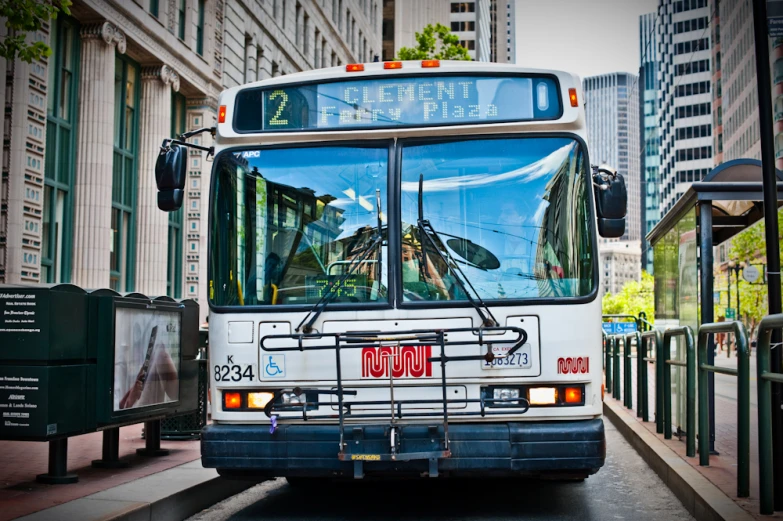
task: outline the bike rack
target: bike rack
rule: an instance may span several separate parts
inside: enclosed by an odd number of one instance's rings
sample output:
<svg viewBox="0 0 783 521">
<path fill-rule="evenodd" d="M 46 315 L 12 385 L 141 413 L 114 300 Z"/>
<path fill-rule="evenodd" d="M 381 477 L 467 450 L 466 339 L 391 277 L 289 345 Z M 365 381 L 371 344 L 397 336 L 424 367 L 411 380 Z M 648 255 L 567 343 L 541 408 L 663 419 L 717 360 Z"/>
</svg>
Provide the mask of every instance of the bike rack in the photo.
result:
<svg viewBox="0 0 783 521">
<path fill-rule="evenodd" d="M 282 352 L 335 350 L 336 389 L 302 388 L 277 390 L 264 411 L 269 417 L 284 412 L 301 412 L 303 421 L 318 419 L 334 419 L 334 414 L 308 414 L 308 408 L 333 407 L 333 401 L 321 401 L 320 395 L 336 395 L 340 435 L 338 458 L 342 461 L 354 461 L 354 478 L 364 477 L 364 462 L 429 460 L 429 476 L 438 477 L 438 459 L 451 457 L 448 426 L 450 417 L 525 414 L 530 406 L 527 399 L 522 397 L 511 399 L 477 398 L 447 399 L 446 363 L 466 361 L 492 361 L 510 357 L 527 342 L 528 335 L 524 329 L 512 326 L 373 332 L 313 333 L 266 335 L 259 340 L 260 348 L 267 352 Z M 394 400 L 394 380 L 391 360 L 388 360 L 390 400 L 368 400 L 345 403 L 345 396 L 357 395 L 356 391 L 346 390 L 343 383 L 341 353 L 345 349 L 381 348 L 392 346 L 438 346 L 440 351 L 439 356 L 430 356 L 427 361 L 440 363 L 441 369 L 440 385 L 442 392 L 442 399 Z M 345 434 L 345 418 L 356 419 L 383 419 L 389 421 L 388 427 L 390 447 L 389 453 L 356 453 L 346 451 Z M 440 450 L 419 452 L 402 452 L 399 438 L 400 420 L 404 418 L 442 418 L 443 437 Z M 469 355 L 449 356 L 446 350 L 452 346 L 486 346 L 486 353 L 482 355 Z M 318 395 L 318 401 L 304 401 L 298 404 L 279 404 L 282 393 L 292 392 L 299 396 Z M 442 405 L 442 411 L 420 412 L 403 412 L 403 405 Z M 389 412 L 353 413 L 351 407 L 388 404 Z M 477 403 L 480 407 L 479 411 L 449 411 L 449 404 L 464 404 Z M 468 340 L 449 340 L 448 335 L 471 333 L 477 338 Z M 293 339 L 297 345 L 272 347 L 269 342 Z M 492 348 L 498 345 L 511 346 L 505 355 L 495 355 Z M 504 338 L 509 332 L 517 334 L 513 339 Z M 439 428 L 430 426 L 433 437 Z M 498 405 L 502 407 L 496 410 L 486 409 Z"/>
</svg>

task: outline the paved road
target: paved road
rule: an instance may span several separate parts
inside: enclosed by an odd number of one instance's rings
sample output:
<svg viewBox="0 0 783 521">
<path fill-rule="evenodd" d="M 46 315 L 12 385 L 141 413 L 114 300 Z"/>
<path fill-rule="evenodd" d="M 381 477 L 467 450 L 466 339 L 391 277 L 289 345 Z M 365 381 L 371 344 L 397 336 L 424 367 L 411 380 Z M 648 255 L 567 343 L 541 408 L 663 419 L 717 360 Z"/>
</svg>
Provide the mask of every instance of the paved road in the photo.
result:
<svg viewBox="0 0 783 521">
<path fill-rule="evenodd" d="M 582 483 L 523 481 L 512 482 L 496 480 L 470 481 L 413 481 L 398 483 L 351 483 L 314 492 L 301 492 L 291 488 L 283 479 L 262 483 L 191 518 L 192 521 L 256 520 L 271 521 L 365 521 L 370 520 L 409 521 L 430 519 L 437 520 L 483 521 L 520 520 L 628 520 L 635 521 L 688 520 L 693 519 L 676 498 L 606 419 L 607 445 L 607 462 L 602 470 Z M 499 492 L 500 486 L 513 491 Z"/>
</svg>

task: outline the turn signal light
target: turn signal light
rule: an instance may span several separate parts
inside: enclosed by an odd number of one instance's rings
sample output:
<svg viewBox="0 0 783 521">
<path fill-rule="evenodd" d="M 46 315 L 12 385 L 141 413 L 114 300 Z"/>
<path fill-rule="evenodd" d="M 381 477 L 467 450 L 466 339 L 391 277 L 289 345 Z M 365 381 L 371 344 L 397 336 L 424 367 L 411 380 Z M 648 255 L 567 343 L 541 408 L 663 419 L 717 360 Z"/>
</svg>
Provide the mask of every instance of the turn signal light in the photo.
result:
<svg viewBox="0 0 783 521">
<path fill-rule="evenodd" d="M 569 88 L 569 95 L 570 105 L 573 107 L 578 107 L 578 102 L 576 90 L 575 88 Z"/>
<path fill-rule="evenodd" d="M 384 62 L 384 69 L 400 69 L 403 67 L 403 63 L 400 61 L 392 61 L 390 62 Z"/>
<path fill-rule="evenodd" d="M 360 72 L 365 70 L 363 64 L 347 64 L 346 67 L 346 72 Z"/>
<path fill-rule="evenodd" d="M 438 60 L 433 59 L 431 60 L 423 60 L 421 63 L 421 67 L 424 68 L 436 68 L 440 66 L 440 61 Z"/>
<path fill-rule="evenodd" d="M 218 123 L 225 123 L 226 117 L 226 106 L 222 104 L 219 108 L 218 115 Z"/>
<path fill-rule="evenodd" d="M 565 403 L 571 404 L 582 403 L 582 387 L 567 387 L 565 390 Z"/>
<path fill-rule="evenodd" d="M 605 386 L 603 383 L 601 386 L 601 391 L 602 401 L 604 401 L 605 395 Z"/>
<path fill-rule="evenodd" d="M 241 408 L 241 394 L 238 392 L 225 392 L 224 395 L 224 409 L 237 409 Z"/>
</svg>

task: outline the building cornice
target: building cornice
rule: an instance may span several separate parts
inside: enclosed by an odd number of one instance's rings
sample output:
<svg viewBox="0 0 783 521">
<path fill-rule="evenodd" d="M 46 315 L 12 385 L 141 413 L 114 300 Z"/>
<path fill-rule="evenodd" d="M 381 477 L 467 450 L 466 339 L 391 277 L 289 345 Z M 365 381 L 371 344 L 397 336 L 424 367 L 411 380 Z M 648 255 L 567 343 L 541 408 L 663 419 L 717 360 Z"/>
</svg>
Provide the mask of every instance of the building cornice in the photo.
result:
<svg viewBox="0 0 783 521">
<path fill-rule="evenodd" d="M 116 7 L 113 2 L 97 0 L 83 0 L 87 5 L 121 31 L 136 44 L 161 61 L 167 64 L 174 70 L 178 71 L 178 76 L 200 90 L 202 94 L 212 97 L 217 98 L 222 88 L 218 83 L 211 80 L 212 75 L 201 71 L 211 71 L 211 67 L 205 62 L 201 68 L 185 62 L 180 55 L 172 52 L 168 47 L 163 45 L 152 35 L 146 32 L 146 27 L 129 18 L 127 14 Z"/>
</svg>

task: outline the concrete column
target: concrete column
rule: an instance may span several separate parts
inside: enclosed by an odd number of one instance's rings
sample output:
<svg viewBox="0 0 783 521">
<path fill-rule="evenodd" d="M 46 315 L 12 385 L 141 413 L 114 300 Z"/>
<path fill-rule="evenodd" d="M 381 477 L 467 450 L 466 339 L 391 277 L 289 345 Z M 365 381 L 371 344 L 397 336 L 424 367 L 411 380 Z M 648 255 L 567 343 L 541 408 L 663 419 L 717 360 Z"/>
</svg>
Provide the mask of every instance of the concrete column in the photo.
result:
<svg viewBox="0 0 783 521">
<path fill-rule="evenodd" d="M 247 39 L 245 43 L 246 47 L 245 51 L 247 58 L 245 65 L 246 68 L 245 75 L 246 84 L 257 80 L 257 71 L 258 67 L 257 58 L 258 48 L 255 39 L 251 39 Z"/>
<path fill-rule="evenodd" d="M 115 45 L 118 52 L 124 53 L 126 48 L 125 35 L 109 22 L 87 26 L 81 29 L 81 65 L 79 87 L 79 107 L 78 142 L 74 196 L 73 283 L 86 288 L 108 287 L 110 280 L 112 177 L 114 129 L 114 102 Z"/>
<path fill-rule="evenodd" d="M 171 125 L 171 90 L 179 91 L 179 76 L 168 66 L 143 67 L 141 74 L 141 86 L 139 148 L 138 162 L 139 170 L 136 211 L 137 215 L 136 264 L 135 287 L 137 291 L 149 296 L 165 295 L 168 269 L 167 261 L 168 243 L 168 213 L 160 210 L 157 206 L 157 191 L 154 168 L 162 141 L 169 136 Z"/>
</svg>

